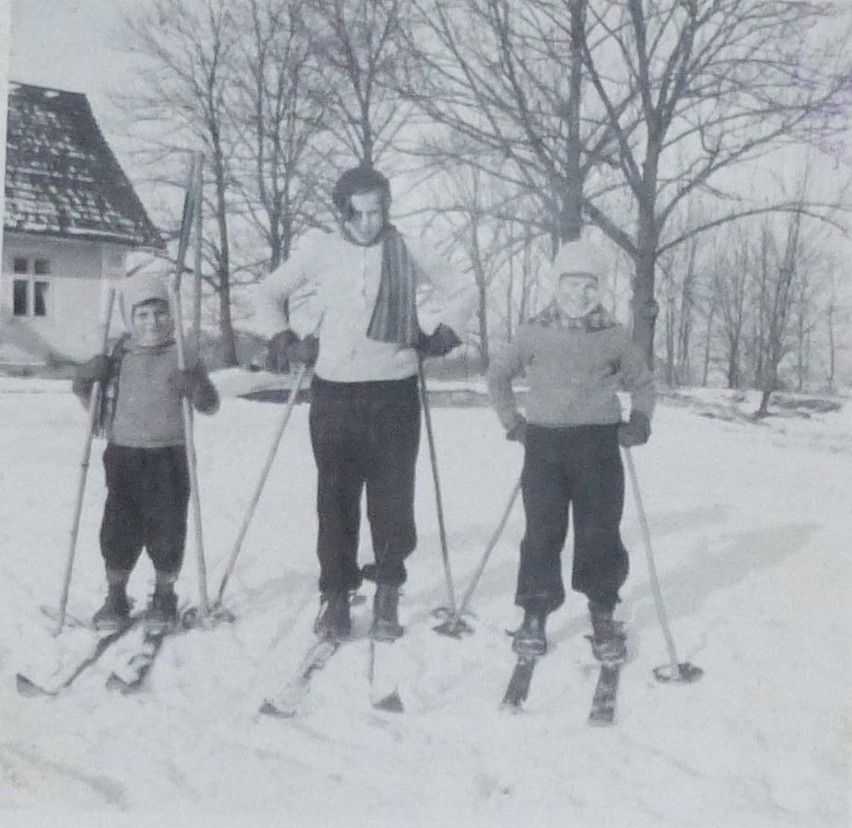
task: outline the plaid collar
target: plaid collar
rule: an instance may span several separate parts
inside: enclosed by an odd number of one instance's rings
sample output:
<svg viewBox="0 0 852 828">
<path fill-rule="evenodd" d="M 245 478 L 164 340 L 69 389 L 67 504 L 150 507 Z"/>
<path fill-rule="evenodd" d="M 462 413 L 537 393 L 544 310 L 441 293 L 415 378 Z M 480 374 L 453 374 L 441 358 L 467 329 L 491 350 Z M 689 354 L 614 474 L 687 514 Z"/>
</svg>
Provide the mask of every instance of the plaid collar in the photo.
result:
<svg viewBox="0 0 852 828">
<path fill-rule="evenodd" d="M 578 318 L 563 317 L 559 312 L 556 303 L 552 301 L 533 321 L 548 327 L 558 327 L 570 330 L 598 330 L 615 326 L 615 321 L 602 305 L 598 305 L 583 316 Z"/>
</svg>

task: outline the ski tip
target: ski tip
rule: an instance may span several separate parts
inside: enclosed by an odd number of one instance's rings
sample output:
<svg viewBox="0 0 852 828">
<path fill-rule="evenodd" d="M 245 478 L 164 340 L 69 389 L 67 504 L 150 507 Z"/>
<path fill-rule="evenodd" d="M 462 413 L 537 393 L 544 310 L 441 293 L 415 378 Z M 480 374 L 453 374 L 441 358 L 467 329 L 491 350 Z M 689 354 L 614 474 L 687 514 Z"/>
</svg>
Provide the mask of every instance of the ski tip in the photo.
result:
<svg viewBox="0 0 852 828">
<path fill-rule="evenodd" d="M 23 696 L 29 698 L 35 698 L 56 695 L 54 693 L 41 687 L 19 672 L 16 676 L 16 688 L 18 693 Z"/>
<path fill-rule="evenodd" d="M 397 689 L 382 698 L 371 702 L 373 708 L 385 712 L 400 713 L 404 713 L 404 706 Z"/>
<path fill-rule="evenodd" d="M 259 708 L 258 712 L 263 715 L 270 716 L 277 718 L 286 719 L 292 718 L 296 715 L 296 711 L 293 709 L 283 709 L 277 706 L 271 700 L 264 700 L 264 701 Z"/>
<path fill-rule="evenodd" d="M 676 670 L 670 665 L 665 665 L 655 668 L 653 672 L 657 681 L 664 683 L 692 683 L 700 679 L 703 675 L 703 670 L 688 662 L 677 664 Z"/>
<path fill-rule="evenodd" d="M 500 707 L 500 711 L 510 714 L 520 714 L 524 712 L 522 705 L 519 701 L 508 699 L 510 700 L 504 699 Z"/>
<path fill-rule="evenodd" d="M 133 684 L 120 677 L 115 673 L 111 673 L 106 681 L 105 685 L 108 690 L 121 693 L 122 695 L 126 695 L 130 693 L 135 689 Z"/>
<path fill-rule="evenodd" d="M 589 726 L 603 728 L 612 726 L 614 723 L 614 719 L 612 715 L 591 714 L 588 719 L 587 722 Z"/>
</svg>

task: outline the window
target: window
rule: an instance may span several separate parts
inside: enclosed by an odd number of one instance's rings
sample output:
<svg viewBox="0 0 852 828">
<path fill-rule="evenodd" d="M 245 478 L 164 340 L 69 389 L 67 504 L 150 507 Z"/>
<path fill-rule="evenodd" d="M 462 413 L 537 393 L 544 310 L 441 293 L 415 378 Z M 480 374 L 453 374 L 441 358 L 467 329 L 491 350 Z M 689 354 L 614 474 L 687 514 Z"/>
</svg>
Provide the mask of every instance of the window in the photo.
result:
<svg viewBox="0 0 852 828">
<path fill-rule="evenodd" d="M 49 259 L 42 257 L 36 257 L 32 258 L 24 256 L 15 256 L 13 262 L 13 270 L 15 274 L 27 274 L 32 273 L 36 275 L 48 275 L 51 271 L 51 263 Z"/>
<path fill-rule="evenodd" d="M 41 317 L 47 316 L 47 303 L 49 283 L 44 281 L 34 281 L 33 286 L 34 290 L 33 311 L 34 316 Z"/>
<path fill-rule="evenodd" d="M 14 316 L 26 316 L 28 312 L 28 280 L 15 279 L 13 282 L 13 312 Z"/>
<path fill-rule="evenodd" d="M 24 279 L 14 279 L 13 284 L 13 315 L 17 317 L 24 316 L 47 317 L 49 312 L 48 298 L 49 294 L 49 283 L 45 281 L 31 281 Z"/>
</svg>

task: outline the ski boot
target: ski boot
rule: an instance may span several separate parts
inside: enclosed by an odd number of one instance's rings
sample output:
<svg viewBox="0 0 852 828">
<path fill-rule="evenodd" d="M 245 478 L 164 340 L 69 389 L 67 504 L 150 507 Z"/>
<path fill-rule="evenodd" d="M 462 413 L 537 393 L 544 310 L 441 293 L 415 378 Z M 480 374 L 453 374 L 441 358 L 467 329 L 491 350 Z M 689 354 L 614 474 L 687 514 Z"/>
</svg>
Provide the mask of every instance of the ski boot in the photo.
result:
<svg viewBox="0 0 852 828">
<path fill-rule="evenodd" d="M 314 626 L 314 631 L 321 640 L 332 641 L 342 641 L 349 637 L 351 630 L 351 625 L 348 590 L 324 592 L 321 596 L 321 602 L 320 611 Z"/>
<path fill-rule="evenodd" d="M 371 631 L 372 638 L 379 641 L 393 641 L 402 636 L 404 631 L 398 620 L 399 589 L 396 585 L 384 584 L 378 584 L 374 598 L 373 613 L 373 621 Z"/>
<path fill-rule="evenodd" d="M 519 655 L 541 656 L 547 652 L 547 642 L 545 632 L 547 613 L 546 609 L 540 605 L 533 605 L 525 608 L 524 620 L 520 628 L 515 632 L 512 647 L 513 651 Z"/>
<path fill-rule="evenodd" d="M 147 631 L 167 631 L 177 627 L 179 620 L 179 616 L 177 608 L 177 596 L 171 585 L 165 586 L 157 584 L 151 597 L 144 618 L 144 626 Z"/>
<path fill-rule="evenodd" d="M 124 584 L 109 584 L 107 596 L 103 605 L 93 616 L 92 622 L 95 629 L 107 631 L 118 629 L 127 623 L 130 611 L 130 605 Z"/>
<path fill-rule="evenodd" d="M 622 664 L 626 659 L 627 654 L 626 645 L 626 636 L 621 623 L 613 619 L 613 610 L 590 600 L 589 605 L 590 618 L 592 627 L 592 636 L 587 636 L 591 644 L 594 657 L 599 661 L 605 664 Z"/>
</svg>

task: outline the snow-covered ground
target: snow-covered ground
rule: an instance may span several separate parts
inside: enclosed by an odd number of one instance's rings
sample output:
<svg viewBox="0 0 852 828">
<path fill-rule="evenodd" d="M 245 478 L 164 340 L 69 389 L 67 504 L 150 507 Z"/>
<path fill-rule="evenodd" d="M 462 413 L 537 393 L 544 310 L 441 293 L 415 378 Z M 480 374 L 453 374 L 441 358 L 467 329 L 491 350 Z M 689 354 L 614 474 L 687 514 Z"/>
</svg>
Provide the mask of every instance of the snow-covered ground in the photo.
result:
<svg viewBox="0 0 852 828">
<path fill-rule="evenodd" d="M 296 407 L 225 596 L 237 622 L 169 639 L 143 693 L 125 698 L 104 690 L 108 659 L 59 699 L 24 699 L 15 692 L 16 671 L 37 672 L 78 645 L 82 630 L 55 637 L 39 606 L 59 603 L 86 416 L 64 382 L 2 379 L 0 383 L 0 782 L 0 825 L 463 826 L 467 825 L 780 827 L 845 826 L 849 817 L 849 578 L 852 410 L 751 421 L 727 414 L 757 406 L 706 393 L 660 403 L 650 445 L 634 451 L 662 589 L 680 659 L 704 668 L 703 680 L 689 686 L 657 684 L 651 670 L 667 661 L 633 499 L 629 496 L 622 534 L 633 559 L 620 611 L 631 627 L 631 660 L 623 673 L 615 728 L 591 730 L 585 722 L 596 674 L 589 667 L 585 603 L 574 593 L 548 623 L 552 650 L 538 666 L 525 714 L 513 717 L 498 708 L 514 660 L 505 631 L 520 621 L 512 600 L 523 513 L 518 503 L 473 599 L 475 634 L 459 641 L 434 634 L 431 610 L 447 600 L 425 433 L 418 476 L 419 548 L 412 557 L 400 614 L 408 634 L 394 646 L 407 710 L 403 716 L 373 712 L 368 702 L 366 639 L 347 644 L 317 678 L 302 716 L 288 721 L 257 717 L 257 704 L 291 673 L 308 644 L 317 607 L 313 462 L 309 448 L 306 406 Z M 520 471 L 521 448 L 505 441 L 490 409 L 433 408 L 453 575 L 459 595 L 465 590 Z M 283 407 L 228 397 L 217 416 L 195 421 L 210 591 L 215 592 Z M 97 608 L 103 589 L 97 535 L 103 499 L 102 444 L 94 444 L 69 605 L 71 614 L 87 617 Z M 191 537 L 179 591 L 188 601 L 197 599 L 197 570 Z M 146 600 L 153 574 L 144 558 L 130 584 L 138 605 Z M 355 609 L 355 631 L 364 639 L 370 603 Z M 365 534 L 362 561 L 371 557 Z"/>
</svg>

